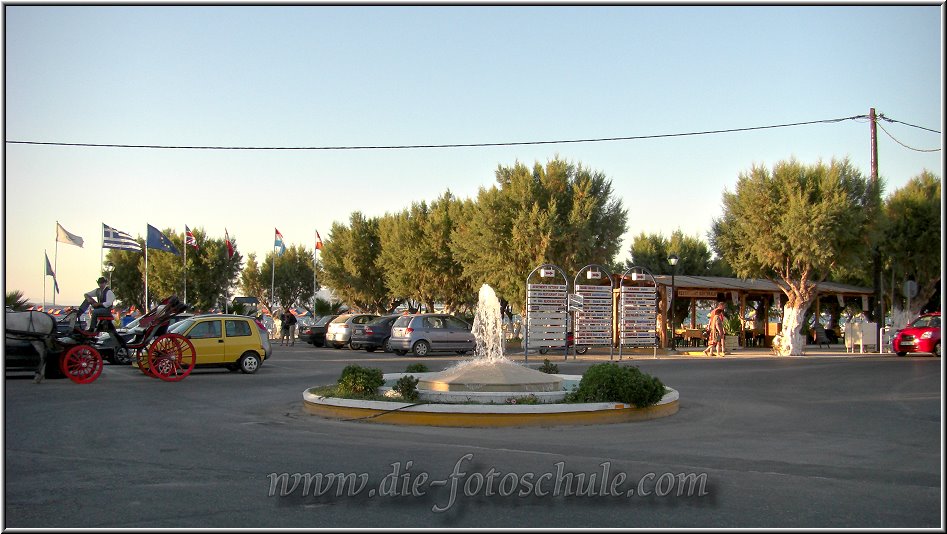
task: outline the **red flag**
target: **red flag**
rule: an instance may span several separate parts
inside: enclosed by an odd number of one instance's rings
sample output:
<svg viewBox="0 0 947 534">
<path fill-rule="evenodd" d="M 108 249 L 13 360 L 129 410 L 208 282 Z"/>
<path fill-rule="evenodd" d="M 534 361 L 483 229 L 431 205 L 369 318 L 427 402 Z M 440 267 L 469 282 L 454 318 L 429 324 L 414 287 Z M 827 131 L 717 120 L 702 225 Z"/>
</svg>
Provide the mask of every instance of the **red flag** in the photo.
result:
<svg viewBox="0 0 947 534">
<path fill-rule="evenodd" d="M 191 246 L 196 249 L 199 249 L 195 236 L 187 226 L 185 226 L 185 244 Z"/>
<path fill-rule="evenodd" d="M 229 238 L 229 235 L 225 227 L 225 242 L 228 252 L 228 259 L 232 259 L 232 258 L 234 254 L 234 249 Z"/>
<path fill-rule="evenodd" d="M 316 241 L 315 248 L 316 250 L 320 250 L 323 248 L 323 244 L 321 238 L 317 230 L 316 233 Z"/>
</svg>

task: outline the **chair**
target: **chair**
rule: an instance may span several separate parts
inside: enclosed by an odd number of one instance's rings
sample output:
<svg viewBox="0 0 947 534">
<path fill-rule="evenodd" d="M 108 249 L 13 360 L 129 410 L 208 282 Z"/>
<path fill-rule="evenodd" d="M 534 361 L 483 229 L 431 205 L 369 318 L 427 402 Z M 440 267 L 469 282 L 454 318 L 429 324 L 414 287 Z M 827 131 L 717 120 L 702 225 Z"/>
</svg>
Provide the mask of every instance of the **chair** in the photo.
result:
<svg viewBox="0 0 947 534">
<path fill-rule="evenodd" d="M 830 341 L 823 326 L 818 322 L 814 324 L 815 338 L 815 342 L 820 348 L 824 343 L 828 348 L 830 345 Z"/>
</svg>

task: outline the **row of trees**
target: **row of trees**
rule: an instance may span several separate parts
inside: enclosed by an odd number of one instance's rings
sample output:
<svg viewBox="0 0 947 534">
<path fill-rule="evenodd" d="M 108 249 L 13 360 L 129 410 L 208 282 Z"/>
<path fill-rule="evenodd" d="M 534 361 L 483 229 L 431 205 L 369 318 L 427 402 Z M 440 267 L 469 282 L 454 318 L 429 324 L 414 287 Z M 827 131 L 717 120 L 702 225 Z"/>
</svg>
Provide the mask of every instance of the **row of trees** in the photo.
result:
<svg viewBox="0 0 947 534">
<path fill-rule="evenodd" d="M 493 187 L 481 188 L 475 199 L 458 199 L 448 190 L 430 204 L 420 201 L 401 211 L 374 218 L 355 211 L 346 223 L 334 222 L 317 265 L 313 265 L 313 251 L 295 245 L 280 256 L 271 251 L 260 263 L 254 254 L 228 259 L 223 239 L 210 238 L 200 229 L 195 230 L 199 250 L 188 249 L 188 300 L 198 309 L 216 307 L 238 287 L 238 292 L 280 305 L 310 307 L 314 291 L 324 285 L 350 307 L 382 314 L 406 302 L 413 308 L 441 303 L 456 311 L 472 306 L 481 284 L 494 287 L 507 313 L 521 310 L 525 302 L 525 276 L 539 263 L 554 263 L 573 273 L 590 262 L 604 265 L 619 273 L 627 267 L 613 263 L 628 216 L 605 174 L 556 158 L 545 164 L 498 166 Z M 846 160 L 809 164 L 788 160 L 768 168 L 756 165 L 738 177 L 735 189 L 722 192 L 723 215 L 713 221 L 708 245 L 697 236 L 684 236 L 679 230 L 669 236 L 638 234 L 631 245 L 631 263 L 649 268 L 654 274 L 671 274 L 666 259 L 671 252 L 681 257 L 676 274 L 728 276 L 772 279 L 786 293 L 783 327 L 790 332 L 790 352 L 800 353 L 802 321 L 814 298 L 814 284 L 827 279 L 871 287 L 871 255 L 875 249 L 881 254 L 884 279 L 891 280 L 889 297 L 897 325 L 916 314 L 940 286 L 940 179 L 926 170 L 882 202 L 883 182 L 872 183 Z M 109 251 L 109 260 L 116 264 L 113 285 L 120 299 L 141 305 L 143 262 L 141 253 Z M 159 252 L 149 255 L 149 288 L 156 297 L 183 291 L 183 264 L 179 256 Z M 915 279 L 919 289 L 907 310 L 902 280 Z M 182 247 L 184 236 L 167 230 L 165 234 Z M 270 294 L 275 263 L 275 295 Z"/>
<path fill-rule="evenodd" d="M 610 263 L 619 250 L 620 236 L 625 232 L 627 213 L 619 199 L 613 198 L 611 181 L 602 173 L 556 158 L 543 165 L 536 163 L 531 167 L 518 163 L 510 167 L 497 167 L 495 186 L 480 189 L 475 199 L 460 200 L 447 191 L 430 204 L 419 201 L 401 212 L 370 219 L 358 212 L 352 213 L 348 225 L 337 222 L 332 227 L 322 255 L 322 282 L 333 289 L 338 297 L 353 306 L 369 311 L 386 312 L 406 301 L 413 308 L 423 305 L 431 309 L 436 301 L 455 311 L 472 305 L 482 284 L 493 286 L 507 314 L 525 304 L 525 276 L 537 265 L 548 261 L 574 271 L 589 263 Z"/>
</svg>

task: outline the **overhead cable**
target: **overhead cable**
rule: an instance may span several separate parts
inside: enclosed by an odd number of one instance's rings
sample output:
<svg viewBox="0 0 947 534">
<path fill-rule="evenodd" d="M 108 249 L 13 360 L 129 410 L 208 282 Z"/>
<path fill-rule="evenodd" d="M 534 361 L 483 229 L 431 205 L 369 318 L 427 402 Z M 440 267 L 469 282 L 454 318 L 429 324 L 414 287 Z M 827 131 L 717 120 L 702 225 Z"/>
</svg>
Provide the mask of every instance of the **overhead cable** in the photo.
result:
<svg viewBox="0 0 947 534">
<path fill-rule="evenodd" d="M 940 148 L 928 149 L 920 149 L 909 146 L 903 143 L 894 137 L 891 133 L 886 130 L 882 124 L 878 123 L 877 126 L 886 134 L 893 140 L 900 145 L 908 149 L 919 152 L 936 152 L 941 150 Z"/>
<path fill-rule="evenodd" d="M 638 140 L 719 134 L 818 124 L 835 123 L 863 118 L 867 118 L 867 114 L 848 117 L 762 126 L 691 132 L 634 136 L 540 141 L 447 144 L 416 145 L 360 146 L 329 146 L 283 147 L 223 146 L 140 145 L 29 141 L 5 141 L 10 144 L 108 148 L 174 149 L 181 150 L 253 150 L 298 151 L 361 150 L 384 150 L 407 149 L 488 147 L 601 142 Z"/>
</svg>

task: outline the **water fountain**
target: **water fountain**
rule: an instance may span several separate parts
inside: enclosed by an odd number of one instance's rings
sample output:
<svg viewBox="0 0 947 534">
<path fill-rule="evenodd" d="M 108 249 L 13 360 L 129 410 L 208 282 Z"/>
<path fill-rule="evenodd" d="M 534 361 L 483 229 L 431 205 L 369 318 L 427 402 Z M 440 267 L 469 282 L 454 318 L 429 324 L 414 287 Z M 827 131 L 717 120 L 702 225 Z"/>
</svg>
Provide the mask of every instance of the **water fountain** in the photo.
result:
<svg viewBox="0 0 947 534">
<path fill-rule="evenodd" d="M 308 411 L 327 417 L 388 423 L 439 426 L 508 426 L 604 423 L 651 419 L 676 413 L 678 409 L 678 392 L 669 388 L 663 399 L 655 406 L 640 408 L 617 402 L 593 403 L 561 403 L 568 391 L 581 380 L 581 375 L 548 374 L 514 362 L 504 355 L 504 339 L 499 301 L 491 287 L 485 284 L 481 288 L 472 330 L 476 341 L 475 357 L 439 372 L 409 373 L 418 379 L 419 402 L 407 403 L 394 398 L 390 401 L 370 401 L 334 398 L 317 395 L 308 390 L 304 392 L 304 406 Z M 384 374 L 385 384 L 379 391 L 391 397 L 394 383 L 409 372 Z M 528 398 L 529 404 L 521 403 Z"/>
</svg>

